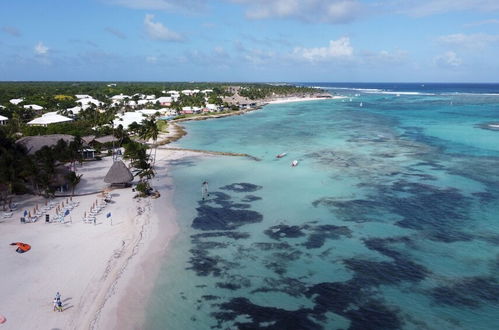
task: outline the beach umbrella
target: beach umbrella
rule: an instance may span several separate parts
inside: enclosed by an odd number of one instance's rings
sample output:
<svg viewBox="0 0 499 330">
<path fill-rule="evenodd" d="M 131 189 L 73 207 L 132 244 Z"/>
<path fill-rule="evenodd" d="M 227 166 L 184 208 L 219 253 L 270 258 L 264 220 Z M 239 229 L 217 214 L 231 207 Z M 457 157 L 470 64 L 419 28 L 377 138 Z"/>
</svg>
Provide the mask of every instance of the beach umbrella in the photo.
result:
<svg viewBox="0 0 499 330">
<path fill-rule="evenodd" d="M 31 217 L 31 211 L 28 212 L 28 217 L 32 218 Z"/>
<path fill-rule="evenodd" d="M 85 210 L 84 213 L 84 218 L 86 218 L 87 214 Z"/>
</svg>

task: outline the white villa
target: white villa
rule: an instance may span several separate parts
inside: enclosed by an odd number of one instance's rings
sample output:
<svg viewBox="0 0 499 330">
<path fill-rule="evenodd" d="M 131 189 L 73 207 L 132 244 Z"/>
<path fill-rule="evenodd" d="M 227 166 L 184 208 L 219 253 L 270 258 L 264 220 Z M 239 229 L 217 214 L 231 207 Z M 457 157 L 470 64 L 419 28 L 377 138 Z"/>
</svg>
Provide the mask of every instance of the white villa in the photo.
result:
<svg viewBox="0 0 499 330">
<path fill-rule="evenodd" d="M 51 124 L 72 121 L 73 119 L 57 114 L 57 112 L 50 112 L 44 114 L 40 117 L 36 118 L 31 121 L 27 123 L 27 125 L 36 126 L 46 126 Z"/>
<path fill-rule="evenodd" d="M 0 125 L 6 125 L 8 121 L 8 118 L 4 116 L 1 116 L 0 114 Z"/>
<path fill-rule="evenodd" d="M 9 102 L 12 104 L 17 105 L 25 100 L 23 98 L 19 98 L 17 99 L 11 99 Z"/>
<path fill-rule="evenodd" d="M 163 106 L 170 106 L 173 101 L 174 101 L 173 97 L 167 97 L 163 96 L 165 97 L 160 97 L 155 100 L 155 101 L 160 103 Z"/>
<path fill-rule="evenodd" d="M 121 101 L 125 99 L 130 99 L 131 97 L 127 95 L 121 94 L 117 94 L 119 95 L 115 95 L 111 97 L 111 100 L 116 101 Z"/>
<path fill-rule="evenodd" d="M 76 106 L 71 108 L 69 108 L 65 110 L 69 112 L 67 113 L 70 113 L 74 115 L 78 115 L 81 110 L 82 110 L 82 107 L 80 106 Z"/>
<path fill-rule="evenodd" d="M 129 125 L 135 122 L 139 125 L 143 120 L 147 118 L 148 117 L 144 114 L 140 112 L 125 112 L 124 114 L 120 114 L 115 117 L 117 118 L 113 120 L 113 127 L 116 128 L 120 125 L 122 125 L 124 129 L 128 129 Z"/>
<path fill-rule="evenodd" d="M 78 99 L 81 99 L 92 98 L 90 95 L 82 94 L 77 94 L 74 96 Z"/>
<path fill-rule="evenodd" d="M 35 104 L 32 104 L 28 105 L 24 105 L 23 107 L 26 109 L 31 109 L 37 111 L 39 111 L 45 109 L 41 106 Z"/>
<path fill-rule="evenodd" d="M 81 98 L 76 101 L 76 103 L 80 103 L 82 108 L 85 109 L 86 109 L 92 106 L 90 105 L 92 104 L 98 107 L 99 105 L 100 107 L 103 103 L 91 97 L 87 97 L 85 98 Z"/>
</svg>

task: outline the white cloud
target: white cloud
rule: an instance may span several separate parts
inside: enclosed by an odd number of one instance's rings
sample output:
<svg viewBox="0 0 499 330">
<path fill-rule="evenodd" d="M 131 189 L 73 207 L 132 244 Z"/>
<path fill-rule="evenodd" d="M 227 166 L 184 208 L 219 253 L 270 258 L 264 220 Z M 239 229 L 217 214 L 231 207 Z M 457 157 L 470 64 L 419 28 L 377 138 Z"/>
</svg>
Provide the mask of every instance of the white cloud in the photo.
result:
<svg viewBox="0 0 499 330">
<path fill-rule="evenodd" d="M 434 63 L 439 66 L 448 67 L 457 67 L 461 65 L 462 63 L 462 59 L 458 57 L 458 56 L 455 52 L 451 51 L 448 51 L 443 54 L 439 55 L 434 59 Z"/>
<path fill-rule="evenodd" d="M 439 42 L 447 46 L 454 46 L 462 48 L 475 49 L 483 49 L 495 42 L 499 42 L 499 35 L 493 35 L 481 33 L 473 34 L 465 34 L 459 33 L 450 35 L 440 36 L 438 39 Z"/>
<path fill-rule="evenodd" d="M 249 7 L 246 12 L 246 16 L 251 19 L 282 18 L 288 18 L 297 19 L 308 22 L 345 23 L 355 20 L 359 16 L 364 14 L 364 5 L 356 0 L 228 0 L 232 2 L 248 5 Z"/>
<path fill-rule="evenodd" d="M 39 43 L 35 45 L 34 50 L 36 54 L 41 55 L 46 55 L 48 52 L 49 48 L 47 47 L 40 41 L 41 42 L 37 42 Z"/>
<path fill-rule="evenodd" d="M 343 37 L 337 40 L 331 40 L 328 46 L 326 47 L 309 48 L 297 47 L 293 50 L 293 55 L 296 57 L 307 60 L 312 62 L 321 61 L 326 61 L 334 59 L 347 59 L 353 57 L 353 49 L 350 43 L 350 39 L 347 37 Z"/>
<path fill-rule="evenodd" d="M 179 34 L 165 27 L 162 23 L 153 21 L 154 15 L 150 14 L 146 14 L 144 21 L 144 25 L 146 30 L 147 35 L 152 39 L 156 40 L 173 41 L 182 41 L 183 37 Z"/>
</svg>

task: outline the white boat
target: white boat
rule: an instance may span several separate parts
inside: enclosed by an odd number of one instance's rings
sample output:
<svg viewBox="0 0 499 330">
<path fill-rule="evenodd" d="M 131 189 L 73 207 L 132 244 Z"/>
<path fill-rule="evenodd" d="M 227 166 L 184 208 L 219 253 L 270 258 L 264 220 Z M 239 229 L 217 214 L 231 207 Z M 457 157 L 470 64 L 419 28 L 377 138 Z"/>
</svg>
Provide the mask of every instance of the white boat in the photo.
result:
<svg viewBox="0 0 499 330">
<path fill-rule="evenodd" d="M 292 167 L 296 167 L 298 165 L 298 161 L 297 160 L 293 160 L 291 164 Z"/>
<path fill-rule="evenodd" d="M 360 103 L 360 107 L 363 107 L 363 103 L 361 101 Z"/>
<path fill-rule="evenodd" d="M 285 152 L 279 154 L 275 157 L 278 158 L 282 158 L 288 154 Z"/>
</svg>

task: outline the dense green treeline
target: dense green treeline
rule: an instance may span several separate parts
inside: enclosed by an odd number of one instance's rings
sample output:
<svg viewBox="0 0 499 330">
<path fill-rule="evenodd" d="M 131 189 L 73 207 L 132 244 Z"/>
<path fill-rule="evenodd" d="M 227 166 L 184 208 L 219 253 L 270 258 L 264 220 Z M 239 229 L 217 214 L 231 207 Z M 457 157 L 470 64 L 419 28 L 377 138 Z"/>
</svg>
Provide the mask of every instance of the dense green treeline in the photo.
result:
<svg viewBox="0 0 499 330">
<path fill-rule="evenodd" d="M 119 94 L 132 95 L 137 93 L 161 96 L 163 91 L 191 89 L 212 89 L 215 95 L 227 95 L 226 88 L 235 85 L 244 87 L 244 93 L 253 98 L 263 98 L 269 96 L 273 93 L 281 95 L 287 95 L 295 93 L 303 93 L 318 92 L 315 88 L 297 87 L 290 85 L 279 85 L 240 83 L 185 82 L 120 82 L 116 83 L 106 82 L 0 82 L 0 105 L 9 106 L 9 99 L 20 98 L 24 98 L 23 104 L 36 104 L 46 108 L 63 109 L 76 105 L 74 95 L 79 94 L 87 94 L 103 102 L 109 102 L 108 98 L 114 95 Z"/>
<path fill-rule="evenodd" d="M 303 87 L 288 85 L 279 85 L 257 84 L 248 84 L 240 86 L 242 87 L 239 92 L 240 95 L 248 98 L 254 100 L 259 99 L 263 99 L 277 95 L 284 96 L 296 94 L 308 94 L 320 92 L 320 90 L 313 88 L 307 87 Z"/>
</svg>

